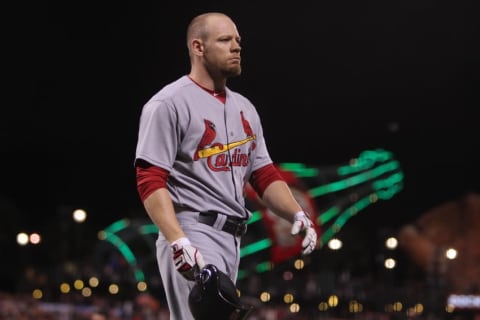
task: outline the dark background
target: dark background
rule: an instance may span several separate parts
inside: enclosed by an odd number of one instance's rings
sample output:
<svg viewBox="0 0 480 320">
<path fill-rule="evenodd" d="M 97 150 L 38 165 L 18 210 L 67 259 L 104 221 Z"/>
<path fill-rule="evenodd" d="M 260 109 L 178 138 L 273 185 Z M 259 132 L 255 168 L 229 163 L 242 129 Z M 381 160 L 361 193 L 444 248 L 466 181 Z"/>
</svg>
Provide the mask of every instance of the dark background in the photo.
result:
<svg viewBox="0 0 480 320">
<path fill-rule="evenodd" d="M 320 167 L 344 163 L 364 150 L 380 148 L 393 152 L 405 175 L 404 189 L 392 199 L 373 205 L 349 221 L 351 225 L 395 228 L 413 220 L 429 208 L 480 190 L 479 173 L 478 95 L 479 53 L 478 5 L 466 0 L 454 1 L 408 0 L 404 1 L 303 1 L 287 2 L 217 1 L 61 2 L 18 3 L 5 12 L 7 22 L 3 32 L 3 103 L 0 113 L 0 156 L 2 160 L 0 194 L 2 256 L 12 257 L 6 265 L 15 269 L 19 252 L 14 242 L 17 231 L 44 232 L 77 207 L 88 209 L 88 226 L 96 231 L 123 217 L 138 217 L 144 214 L 136 192 L 133 162 L 139 117 L 142 106 L 161 87 L 189 71 L 185 39 L 186 26 L 193 16 L 204 11 L 222 11 L 234 18 L 242 38 L 243 75 L 229 81 L 229 87 L 250 98 L 262 117 L 271 156 L 277 162 L 301 162 Z M 61 241 L 61 236 L 57 234 L 51 238 Z"/>
</svg>

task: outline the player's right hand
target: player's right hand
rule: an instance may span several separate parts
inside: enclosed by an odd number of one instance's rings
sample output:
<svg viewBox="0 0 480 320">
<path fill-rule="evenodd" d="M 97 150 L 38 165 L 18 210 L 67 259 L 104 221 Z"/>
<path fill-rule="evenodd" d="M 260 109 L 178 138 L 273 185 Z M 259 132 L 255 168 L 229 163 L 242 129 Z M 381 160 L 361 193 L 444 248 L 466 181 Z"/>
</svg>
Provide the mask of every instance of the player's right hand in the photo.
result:
<svg viewBox="0 0 480 320">
<path fill-rule="evenodd" d="M 174 264 L 178 272 L 180 272 L 184 278 L 191 281 L 195 281 L 195 273 L 202 269 L 205 265 L 203 257 L 197 248 L 193 247 L 190 242 L 188 238 L 183 237 L 171 243 L 171 247 L 173 255 Z"/>
</svg>

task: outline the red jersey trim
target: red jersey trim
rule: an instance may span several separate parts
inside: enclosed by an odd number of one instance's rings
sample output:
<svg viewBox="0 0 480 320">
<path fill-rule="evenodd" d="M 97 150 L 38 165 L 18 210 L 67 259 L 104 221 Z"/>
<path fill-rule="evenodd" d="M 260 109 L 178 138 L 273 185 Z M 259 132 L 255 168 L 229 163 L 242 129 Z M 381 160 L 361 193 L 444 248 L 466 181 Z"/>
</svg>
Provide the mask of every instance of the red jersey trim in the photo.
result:
<svg viewBox="0 0 480 320">
<path fill-rule="evenodd" d="M 136 172 L 137 190 L 143 203 L 145 199 L 155 191 L 161 188 L 166 188 L 166 185 L 169 174 L 169 171 L 159 167 L 150 164 L 144 161 L 138 161 L 136 168 Z"/>
<path fill-rule="evenodd" d="M 253 172 L 250 179 L 250 182 L 253 188 L 261 198 L 266 188 L 273 182 L 279 180 L 284 181 L 283 177 L 282 177 L 277 169 L 273 164 L 269 164 Z"/>
<path fill-rule="evenodd" d="M 224 91 L 218 93 L 213 90 L 207 88 L 201 85 L 194 80 L 189 76 L 188 76 L 190 80 L 200 87 L 201 88 L 209 93 L 214 97 L 224 104 L 225 104 L 226 100 L 226 92 Z"/>
</svg>

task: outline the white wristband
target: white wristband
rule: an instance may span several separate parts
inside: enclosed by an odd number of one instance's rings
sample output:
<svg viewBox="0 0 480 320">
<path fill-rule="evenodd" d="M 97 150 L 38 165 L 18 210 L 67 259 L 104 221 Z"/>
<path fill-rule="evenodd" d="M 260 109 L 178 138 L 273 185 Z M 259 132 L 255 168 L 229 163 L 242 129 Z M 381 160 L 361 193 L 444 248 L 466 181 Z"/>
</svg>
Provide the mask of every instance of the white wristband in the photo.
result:
<svg viewBox="0 0 480 320">
<path fill-rule="evenodd" d="M 305 212 L 304 211 L 300 211 L 296 213 L 295 212 L 294 219 L 294 220 L 298 220 L 306 216 Z"/>
<path fill-rule="evenodd" d="M 171 246 L 176 245 L 180 246 L 181 247 L 188 245 L 192 245 L 187 237 L 182 237 L 176 240 L 171 243 Z"/>
</svg>

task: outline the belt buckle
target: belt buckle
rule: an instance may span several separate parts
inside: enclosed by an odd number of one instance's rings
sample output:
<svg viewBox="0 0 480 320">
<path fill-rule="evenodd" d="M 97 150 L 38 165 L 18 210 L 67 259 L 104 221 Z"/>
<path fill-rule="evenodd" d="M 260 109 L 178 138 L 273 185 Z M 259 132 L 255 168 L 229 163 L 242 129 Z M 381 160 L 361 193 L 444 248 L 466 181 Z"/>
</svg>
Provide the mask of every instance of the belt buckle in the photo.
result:
<svg viewBox="0 0 480 320">
<path fill-rule="evenodd" d="M 236 229 L 236 233 L 235 231 L 236 236 L 242 236 L 246 234 L 247 230 L 247 224 L 245 223 L 238 223 Z"/>
</svg>

